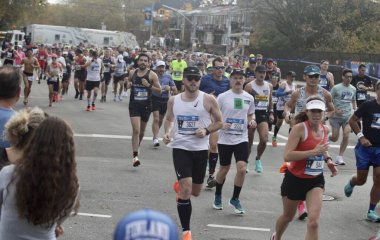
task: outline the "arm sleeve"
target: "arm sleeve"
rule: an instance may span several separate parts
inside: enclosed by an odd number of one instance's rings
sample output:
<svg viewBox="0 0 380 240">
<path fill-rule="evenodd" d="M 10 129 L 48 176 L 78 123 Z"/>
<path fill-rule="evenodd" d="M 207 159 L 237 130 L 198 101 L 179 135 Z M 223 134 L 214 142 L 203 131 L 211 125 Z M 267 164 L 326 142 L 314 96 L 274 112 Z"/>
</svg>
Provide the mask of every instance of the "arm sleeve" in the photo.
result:
<svg viewBox="0 0 380 240">
<path fill-rule="evenodd" d="M 285 96 L 288 95 L 285 91 L 286 90 L 282 88 L 278 88 L 278 89 L 274 95 L 274 96 L 279 97 Z"/>
</svg>

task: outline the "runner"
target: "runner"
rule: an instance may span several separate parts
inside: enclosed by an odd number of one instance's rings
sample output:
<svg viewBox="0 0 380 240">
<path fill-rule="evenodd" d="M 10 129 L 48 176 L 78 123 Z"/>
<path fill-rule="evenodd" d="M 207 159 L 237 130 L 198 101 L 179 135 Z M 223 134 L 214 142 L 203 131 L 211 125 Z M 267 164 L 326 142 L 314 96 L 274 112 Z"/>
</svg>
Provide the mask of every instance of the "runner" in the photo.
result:
<svg viewBox="0 0 380 240">
<path fill-rule="evenodd" d="M 132 71 L 130 71 L 128 79 L 128 88 L 131 88 L 129 107 L 130 120 L 132 125 L 133 131 L 132 139 L 133 161 L 133 166 L 136 167 L 140 165 L 140 161 L 138 156 L 139 152 L 139 147 L 144 135 L 147 123 L 149 119 L 151 113 L 152 107 L 152 91 L 158 94 L 161 94 L 161 87 L 157 75 L 147 67 L 150 65 L 150 59 L 148 55 L 142 52 L 137 59 L 138 68 Z"/>
<path fill-rule="evenodd" d="M 240 69 L 236 69 L 231 72 L 230 79 L 230 84 L 232 89 L 219 95 L 217 99 L 223 118 L 223 127 L 220 131 L 218 143 L 218 148 L 220 155 L 220 167 L 218 172 L 216 175 L 216 188 L 213 208 L 219 210 L 223 210 L 222 199 L 222 190 L 225 180 L 230 168 L 232 158 L 232 154 L 234 154 L 236 161 L 236 167 L 237 171 L 235 176 L 233 193 L 232 198 L 229 200 L 229 204 L 233 207 L 235 214 L 244 214 L 245 210 L 241 205 L 239 198 L 243 185 L 246 172 L 246 165 L 248 157 L 248 133 L 247 126 L 250 128 L 254 128 L 257 126 L 254 115 L 255 111 L 254 98 L 249 94 L 243 90 L 243 85 L 245 81 L 245 72 Z"/>
<path fill-rule="evenodd" d="M 336 109 L 333 117 L 329 119 L 332 130 L 332 134 L 329 138 L 330 142 L 334 142 L 338 141 L 340 128 L 342 128 L 343 134 L 342 142 L 341 142 L 338 155 L 336 158 L 335 163 L 338 165 L 345 165 L 343 155 L 346 149 L 348 144 L 349 136 L 351 129 L 348 123 L 349 118 L 352 114 L 352 110 L 356 110 L 356 89 L 350 83 L 352 79 L 352 70 L 348 69 L 344 69 L 342 73 L 342 83 L 336 85 L 331 89 L 331 93 L 334 105 Z"/>
<path fill-rule="evenodd" d="M 66 64 L 66 68 L 63 68 L 62 86 L 61 96 L 62 96 L 68 93 L 68 87 L 70 82 L 72 67 L 72 61 L 68 55 L 68 52 L 66 51 L 63 52 L 63 57 L 65 60 Z"/>
<path fill-rule="evenodd" d="M 49 90 L 49 107 L 52 107 L 52 102 L 55 102 L 56 96 L 58 96 L 59 88 L 59 80 L 62 76 L 62 66 L 57 60 L 57 55 L 54 54 L 50 57 L 52 57 L 52 63 L 48 64 L 45 74 L 48 77 L 47 82 Z"/>
<path fill-rule="evenodd" d="M 59 79 L 59 93 L 62 93 L 63 85 L 63 77 L 66 73 L 67 75 L 66 61 L 65 57 L 62 56 L 62 51 L 59 49 L 57 49 L 56 52 L 57 57 L 57 61 L 61 64 L 62 68 L 62 78 Z M 59 100 L 63 100 L 63 95 L 60 95 L 60 97 L 58 93 L 55 100 L 58 102 Z M 66 78 L 65 81 L 67 81 Z"/>
<path fill-rule="evenodd" d="M 334 85 L 334 77 L 332 73 L 330 72 L 328 72 L 329 62 L 326 60 L 322 60 L 320 63 L 320 78 L 319 85 L 328 91 L 330 91 Z"/>
<path fill-rule="evenodd" d="M 28 104 L 29 97 L 34 78 L 34 70 L 39 68 L 40 67 L 36 58 L 33 57 L 32 49 L 28 49 L 26 53 L 27 57 L 22 60 L 20 64 L 24 66 L 23 76 L 24 86 L 24 102 L 23 100 L 24 106 Z"/>
<path fill-rule="evenodd" d="M 178 59 L 172 61 L 171 63 L 171 67 L 172 77 L 176 85 L 178 92 L 182 92 L 183 90 L 183 82 L 182 84 L 183 72 L 186 67 L 187 69 L 187 65 L 186 61 L 182 60 L 182 54 L 183 53 L 179 52 L 176 54 L 176 58 Z"/>
<path fill-rule="evenodd" d="M 274 118 L 273 104 L 272 99 L 272 85 L 264 80 L 266 72 L 266 67 L 262 65 L 258 65 L 255 70 L 256 79 L 249 83 L 245 86 L 244 90 L 251 94 L 255 100 L 255 117 L 257 124 L 257 128 L 259 136 L 259 143 L 257 147 L 257 154 L 255 160 L 255 171 L 258 173 L 262 173 L 263 169 L 261 161 L 261 157 L 264 152 L 265 151 L 268 139 L 268 122 L 273 122 Z M 249 140 L 248 145 L 249 155 L 251 152 L 255 130 L 257 130 L 251 127 L 248 131 L 248 136 Z M 249 172 L 249 165 L 247 165 L 247 172 Z"/>
<path fill-rule="evenodd" d="M 375 86 L 376 95 L 376 99 L 365 102 L 361 104 L 349 120 L 349 123 L 352 129 L 358 138 L 358 142 L 355 148 L 355 150 L 357 173 L 352 177 L 350 179 L 344 190 L 346 196 L 350 197 L 355 186 L 361 186 L 365 184 L 367 179 L 368 173 L 371 166 L 373 167 L 373 185 L 370 194 L 370 200 L 369 209 L 367 213 L 367 220 L 374 222 L 380 222 L 380 218 L 377 214 L 375 209 L 380 197 L 380 118 L 380 81 L 378 81 Z M 363 126 L 363 131 L 360 131 L 358 122 L 362 118 Z"/>
<path fill-rule="evenodd" d="M 275 96 L 278 97 L 278 101 L 276 105 L 276 113 L 277 119 L 274 130 L 274 134 L 272 138 L 272 145 L 273 147 L 277 147 L 277 135 L 283 123 L 284 117 L 283 112 L 284 114 L 284 109 L 285 105 L 290 99 L 291 95 L 296 89 L 296 85 L 294 82 L 295 76 L 296 78 L 296 73 L 293 71 L 289 71 L 287 75 L 287 77 L 286 81 L 282 81 L 279 85 L 279 87 L 277 91 L 276 92 Z M 291 127 L 290 125 L 289 129 L 289 133 L 290 133 Z"/>
<path fill-rule="evenodd" d="M 109 49 L 106 49 L 104 52 L 104 56 L 102 59 L 103 65 L 104 67 L 103 76 L 101 79 L 101 94 L 102 96 L 100 102 L 106 102 L 106 96 L 108 91 L 108 87 L 111 80 L 111 70 L 113 67 L 115 63 L 115 61 L 113 57 L 112 58 L 111 53 Z"/>
<path fill-rule="evenodd" d="M 271 240 L 280 240 L 288 225 L 293 219 L 296 212 L 298 203 L 305 200 L 309 211 L 306 235 L 305 239 L 318 239 L 318 225 L 322 204 L 322 198 L 325 182 L 323 172 L 324 162 L 326 162 L 331 172 L 332 177 L 337 175 L 337 170 L 328 152 L 328 143 L 327 138 L 329 130 L 323 123 L 324 113 L 326 105 L 322 97 L 318 96 L 311 96 L 306 101 L 306 112 L 299 113 L 296 117 L 296 124 L 290 133 L 288 141 L 285 148 L 284 159 L 286 162 L 290 162 L 281 186 L 281 193 L 283 204 L 283 213 L 277 220 L 275 230 L 271 237 Z"/>
<path fill-rule="evenodd" d="M 225 71 L 224 60 L 220 57 L 216 57 L 212 62 L 213 70 L 211 74 L 206 75 L 202 77 L 199 89 L 204 92 L 215 96 L 216 98 L 220 94 L 229 90 L 230 88 L 230 83 L 227 77 L 224 76 Z M 209 175 L 206 187 L 211 188 L 215 186 L 216 182 L 214 176 L 213 176 L 215 171 L 218 159 L 218 150 L 217 146 L 218 140 L 218 132 L 210 134 L 209 141 L 210 148 L 209 151 L 209 161 L 208 159 Z"/>
<path fill-rule="evenodd" d="M 103 71 L 103 64 L 96 51 L 91 51 L 92 59 L 89 61 L 85 63 L 84 68 L 87 68 L 87 74 L 85 88 L 87 92 L 87 106 L 86 111 L 95 111 L 96 109 L 95 102 L 97 97 L 100 84 L 101 75 Z M 93 97 L 91 103 L 91 97 L 93 91 Z"/>
<path fill-rule="evenodd" d="M 175 95 L 177 94 L 177 90 L 174 82 L 171 75 L 165 72 L 165 62 L 160 60 L 156 62 L 156 73 L 158 77 L 161 86 L 162 94 L 157 94 L 154 92 L 152 92 L 153 96 L 152 97 L 152 105 L 153 121 L 152 125 L 153 139 L 153 147 L 159 147 L 160 145 L 158 139 L 158 134 L 163 122 L 163 119 L 166 113 L 167 109 L 167 104 L 171 91 Z"/>
<path fill-rule="evenodd" d="M 75 66 L 74 79 L 74 87 L 76 92 L 75 97 L 76 100 L 79 96 L 79 100 L 83 100 L 84 87 L 86 79 L 87 72 L 84 66 L 87 60 L 86 60 L 81 49 L 76 49 L 75 52 L 76 55 L 74 59 Z"/>
<path fill-rule="evenodd" d="M 248 83 L 254 80 L 255 78 L 256 61 L 256 58 L 252 57 L 250 57 L 248 61 L 249 65 L 248 66 L 245 70 L 245 81 L 246 79 L 244 86 Z"/>
<path fill-rule="evenodd" d="M 40 67 L 39 71 L 38 72 L 38 81 L 39 85 L 41 80 L 46 78 L 44 74 L 47 66 L 47 59 L 48 55 L 45 49 L 43 44 L 40 44 L 37 53 L 37 57 Z"/>
<path fill-rule="evenodd" d="M 206 170 L 208 147 L 208 136 L 211 132 L 215 132 L 222 127 L 222 120 L 220 111 L 217 102 L 215 98 L 199 90 L 200 80 L 200 75 L 199 70 L 195 67 L 189 67 L 184 70 L 184 77 L 183 81 L 184 87 L 184 92 L 170 98 L 168 102 L 168 110 L 164 126 L 165 132 L 163 139 L 164 143 L 173 149 L 173 158 L 174 166 L 179 185 L 177 196 L 177 208 L 183 231 L 183 240 L 191 240 L 190 221 L 192 211 L 191 196 L 199 196 L 201 191 Z M 170 140 L 173 135 L 173 141 Z"/>
<path fill-rule="evenodd" d="M 113 99 L 116 103 L 117 99 L 118 101 L 122 101 L 122 95 L 124 83 L 124 79 L 126 76 L 126 65 L 121 52 L 120 54 L 119 52 L 115 65 L 115 72 L 113 76 L 113 87 L 114 97 Z M 117 90 L 118 86 L 119 84 L 119 91 Z M 117 97 L 118 94 L 118 99 Z"/>
</svg>

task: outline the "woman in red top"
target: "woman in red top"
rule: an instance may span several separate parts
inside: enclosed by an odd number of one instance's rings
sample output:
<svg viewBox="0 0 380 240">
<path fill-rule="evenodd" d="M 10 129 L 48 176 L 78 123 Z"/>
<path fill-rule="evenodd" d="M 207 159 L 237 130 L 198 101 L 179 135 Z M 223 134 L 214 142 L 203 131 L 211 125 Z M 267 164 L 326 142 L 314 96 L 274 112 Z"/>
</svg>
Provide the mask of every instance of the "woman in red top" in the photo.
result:
<svg viewBox="0 0 380 240">
<path fill-rule="evenodd" d="M 333 163 L 328 153 L 328 141 L 327 143 L 329 128 L 322 123 L 324 117 L 325 105 L 325 101 L 319 96 L 310 96 L 306 102 L 306 111 L 296 116 L 296 124 L 290 133 L 289 138 L 284 151 L 284 160 L 290 163 L 286 172 L 281 188 L 281 192 L 283 203 L 283 213 L 278 219 L 276 223 L 276 232 L 272 234 L 271 240 L 280 240 L 288 225 L 294 217 L 297 210 L 298 203 L 305 200 L 308 211 L 308 215 L 307 230 L 305 240 L 318 239 L 318 225 L 322 203 L 322 198 L 325 182 L 323 174 L 324 163 L 326 162 L 333 176 L 337 175 L 337 169 Z"/>
</svg>

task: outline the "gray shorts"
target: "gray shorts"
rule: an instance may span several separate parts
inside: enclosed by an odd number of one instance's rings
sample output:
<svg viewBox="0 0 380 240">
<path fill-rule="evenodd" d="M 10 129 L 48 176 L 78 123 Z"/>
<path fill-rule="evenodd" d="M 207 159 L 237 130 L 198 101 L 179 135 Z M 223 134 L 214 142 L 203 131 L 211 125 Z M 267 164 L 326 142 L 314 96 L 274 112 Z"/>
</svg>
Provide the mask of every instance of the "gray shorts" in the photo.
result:
<svg viewBox="0 0 380 240">
<path fill-rule="evenodd" d="M 333 117 L 329 119 L 330 123 L 330 125 L 334 128 L 336 128 L 345 127 L 347 123 L 348 125 L 349 116 L 347 117 Z"/>
</svg>

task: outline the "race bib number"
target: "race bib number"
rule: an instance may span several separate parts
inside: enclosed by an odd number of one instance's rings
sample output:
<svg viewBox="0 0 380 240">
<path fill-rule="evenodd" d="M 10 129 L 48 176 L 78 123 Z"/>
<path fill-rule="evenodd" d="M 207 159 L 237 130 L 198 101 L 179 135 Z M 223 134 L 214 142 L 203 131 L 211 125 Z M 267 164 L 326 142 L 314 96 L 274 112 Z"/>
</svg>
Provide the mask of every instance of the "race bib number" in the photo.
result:
<svg viewBox="0 0 380 240">
<path fill-rule="evenodd" d="M 93 65 L 91 68 L 92 71 L 99 71 L 100 70 L 100 66 L 96 64 L 97 65 Z"/>
<path fill-rule="evenodd" d="M 67 71 L 66 67 L 63 67 L 62 69 L 62 73 L 66 74 L 67 72 Z"/>
<path fill-rule="evenodd" d="M 374 112 L 372 121 L 371 126 L 371 128 L 378 129 L 380 129 L 380 113 L 375 113 Z"/>
<path fill-rule="evenodd" d="M 7 56 L 8 58 L 12 58 L 12 52 L 7 52 Z"/>
<path fill-rule="evenodd" d="M 307 158 L 306 162 L 305 171 L 304 173 L 307 175 L 315 176 L 319 175 L 323 172 L 324 164 L 324 158 L 321 154 L 320 156 L 315 156 Z"/>
<path fill-rule="evenodd" d="M 320 79 L 319 85 L 322 86 L 327 86 L 328 82 L 327 83 L 327 79 Z"/>
<path fill-rule="evenodd" d="M 272 100 L 273 104 L 277 104 L 278 102 L 278 97 L 274 96 L 272 96 Z"/>
<path fill-rule="evenodd" d="M 40 60 L 44 60 L 44 56 L 40 56 L 39 58 Z"/>
<path fill-rule="evenodd" d="M 56 82 L 58 81 L 58 77 L 51 77 L 51 81 Z"/>
<path fill-rule="evenodd" d="M 177 116 L 178 128 L 178 133 L 184 135 L 194 135 L 199 127 L 199 117 L 194 115 L 187 116 L 185 115 L 179 115 Z"/>
<path fill-rule="evenodd" d="M 134 99 L 138 101 L 141 101 L 148 100 L 148 92 L 146 88 L 141 88 L 135 87 L 134 90 Z"/>
<path fill-rule="evenodd" d="M 75 70 L 81 70 L 81 66 L 80 65 L 76 65 L 75 68 Z"/>
<path fill-rule="evenodd" d="M 255 97 L 256 109 L 257 110 L 267 110 L 267 108 L 269 104 L 269 97 L 267 96 L 258 95 Z"/>
<path fill-rule="evenodd" d="M 346 102 L 348 103 L 352 101 L 353 94 L 350 92 L 342 92 L 342 97 L 341 95 L 342 102 Z"/>
<path fill-rule="evenodd" d="M 174 71 L 174 76 L 176 77 L 180 77 L 181 76 L 181 72 L 177 71 Z"/>
<path fill-rule="evenodd" d="M 110 67 L 104 67 L 104 73 L 106 73 L 110 72 Z"/>
<path fill-rule="evenodd" d="M 33 81 L 34 77 L 33 79 L 33 76 L 27 76 L 27 80 L 29 81 Z"/>
<path fill-rule="evenodd" d="M 244 129 L 245 125 L 244 123 L 245 123 L 244 119 L 240 119 L 228 118 L 227 117 L 226 122 L 231 124 L 231 127 L 228 129 L 227 129 L 226 133 L 231 134 L 239 135 L 243 134 Z"/>
<path fill-rule="evenodd" d="M 121 75 L 122 74 L 124 73 L 124 69 L 122 68 L 117 68 L 116 71 L 116 73 Z"/>
<path fill-rule="evenodd" d="M 361 93 L 359 93 L 358 91 L 357 96 L 357 100 L 366 100 L 366 94 L 364 93 L 359 92 Z"/>
</svg>

